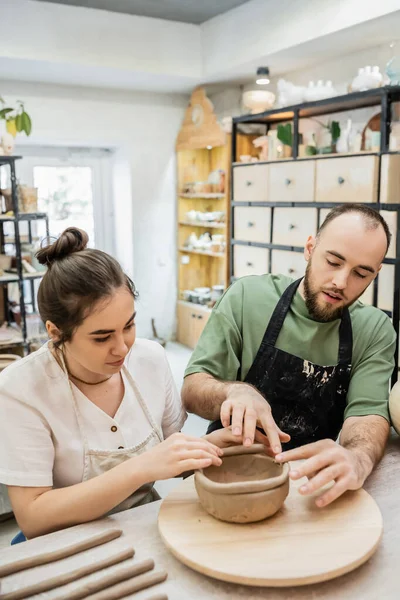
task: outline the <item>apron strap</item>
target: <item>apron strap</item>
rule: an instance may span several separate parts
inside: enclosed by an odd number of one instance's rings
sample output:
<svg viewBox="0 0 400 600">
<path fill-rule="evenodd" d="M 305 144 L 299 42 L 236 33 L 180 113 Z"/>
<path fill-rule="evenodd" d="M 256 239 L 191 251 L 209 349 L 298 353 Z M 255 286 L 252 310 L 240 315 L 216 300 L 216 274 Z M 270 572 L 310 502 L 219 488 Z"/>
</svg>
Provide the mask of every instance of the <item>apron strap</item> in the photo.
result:
<svg viewBox="0 0 400 600">
<path fill-rule="evenodd" d="M 352 365 L 352 356 L 353 340 L 351 320 L 350 314 L 347 306 L 343 311 L 340 325 L 339 330 L 339 340 L 338 363 L 343 365 Z"/>
<path fill-rule="evenodd" d="M 267 326 L 263 339 L 261 343 L 260 350 L 268 345 L 275 346 L 284 321 L 291 304 L 294 295 L 302 280 L 302 277 L 289 285 L 284 291 L 276 306 Z"/>
</svg>

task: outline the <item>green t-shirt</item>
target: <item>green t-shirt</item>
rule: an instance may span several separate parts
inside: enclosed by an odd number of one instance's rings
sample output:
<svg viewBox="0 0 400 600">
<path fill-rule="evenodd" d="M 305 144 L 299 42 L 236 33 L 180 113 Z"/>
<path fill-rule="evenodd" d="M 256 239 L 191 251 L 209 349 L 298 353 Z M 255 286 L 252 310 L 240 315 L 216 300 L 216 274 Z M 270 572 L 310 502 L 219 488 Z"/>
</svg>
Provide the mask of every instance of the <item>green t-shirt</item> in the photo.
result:
<svg viewBox="0 0 400 600">
<path fill-rule="evenodd" d="M 221 380 L 244 380 L 256 356 L 268 323 L 283 292 L 292 281 L 288 276 L 269 275 L 249 276 L 237 281 L 227 290 L 214 309 L 195 349 L 184 376 L 203 371 Z M 356 301 L 349 309 L 352 323 L 353 338 L 352 368 L 345 418 L 352 416 L 379 415 L 389 420 L 388 401 L 390 378 L 394 367 L 395 331 L 387 315 L 377 308 Z M 302 296 L 297 290 L 276 343 L 277 348 L 322 366 L 336 365 L 338 361 L 339 331 L 340 320 L 324 323 L 311 319 Z"/>
</svg>

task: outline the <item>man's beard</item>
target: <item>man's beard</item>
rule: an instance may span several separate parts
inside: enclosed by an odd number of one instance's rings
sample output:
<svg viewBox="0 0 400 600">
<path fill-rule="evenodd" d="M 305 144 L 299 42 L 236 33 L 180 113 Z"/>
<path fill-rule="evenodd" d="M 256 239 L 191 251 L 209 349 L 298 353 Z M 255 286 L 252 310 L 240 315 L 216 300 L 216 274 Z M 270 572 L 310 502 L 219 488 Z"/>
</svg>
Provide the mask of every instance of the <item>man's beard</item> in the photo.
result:
<svg viewBox="0 0 400 600">
<path fill-rule="evenodd" d="M 342 305 L 339 307 L 330 307 L 328 303 L 324 306 L 321 306 L 318 302 L 318 297 L 320 292 L 313 291 L 311 281 L 311 258 L 307 264 L 304 280 L 304 294 L 306 306 L 310 315 L 314 320 L 322 322 L 329 322 L 341 318 L 344 308 L 349 305 Z M 331 291 L 340 295 L 340 291 Z"/>
</svg>

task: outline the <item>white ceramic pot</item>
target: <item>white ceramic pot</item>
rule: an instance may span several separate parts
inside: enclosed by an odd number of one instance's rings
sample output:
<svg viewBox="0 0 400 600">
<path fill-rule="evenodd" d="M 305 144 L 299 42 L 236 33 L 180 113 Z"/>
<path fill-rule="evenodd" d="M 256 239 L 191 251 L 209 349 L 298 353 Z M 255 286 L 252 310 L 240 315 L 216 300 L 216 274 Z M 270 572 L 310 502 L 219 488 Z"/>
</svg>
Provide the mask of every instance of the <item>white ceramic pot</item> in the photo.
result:
<svg viewBox="0 0 400 600">
<path fill-rule="evenodd" d="M 256 114 L 267 110 L 272 108 L 275 101 L 275 94 L 268 90 L 251 90 L 244 92 L 242 97 L 243 105 L 251 110 L 252 114 Z"/>
</svg>

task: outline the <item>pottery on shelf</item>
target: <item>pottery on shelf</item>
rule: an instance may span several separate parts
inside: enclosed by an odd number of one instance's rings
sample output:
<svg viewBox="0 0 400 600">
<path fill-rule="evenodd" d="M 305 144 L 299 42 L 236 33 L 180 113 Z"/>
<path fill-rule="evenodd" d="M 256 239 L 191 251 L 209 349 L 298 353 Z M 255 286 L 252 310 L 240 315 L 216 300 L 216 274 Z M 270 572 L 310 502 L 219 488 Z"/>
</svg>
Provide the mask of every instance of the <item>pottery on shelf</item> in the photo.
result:
<svg viewBox="0 0 400 600">
<path fill-rule="evenodd" d="M 14 150 L 15 142 L 14 137 L 9 133 L 4 133 L 2 136 L 1 140 L 1 144 L 5 155 L 8 156 L 12 155 Z"/>
<path fill-rule="evenodd" d="M 275 94 L 268 90 L 250 90 L 244 92 L 242 98 L 243 104 L 246 108 L 250 109 L 252 114 L 260 113 L 272 108 L 275 101 Z"/>
<path fill-rule="evenodd" d="M 376 88 L 382 86 L 383 82 L 383 75 L 380 71 L 378 66 L 366 66 L 358 69 L 358 74 L 353 80 L 351 84 L 351 91 L 355 92 L 358 91 L 363 91 Z"/>
<path fill-rule="evenodd" d="M 275 514 L 281 507 L 289 491 L 289 467 L 288 463 L 280 464 L 265 454 L 264 447 L 258 443 L 250 447 L 238 446 L 225 449 L 221 467 L 212 466 L 195 472 L 194 480 L 196 489 L 200 502 L 205 510 L 214 517 L 221 520 L 236 523 L 249 523 L 263 520 Z"/>
</svg>

